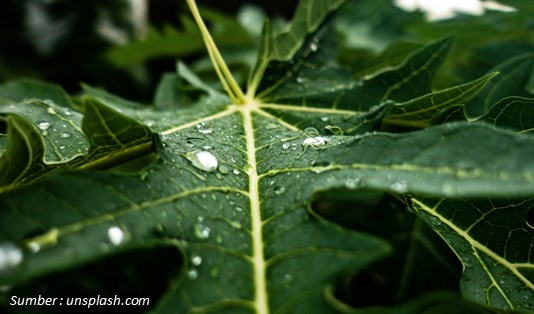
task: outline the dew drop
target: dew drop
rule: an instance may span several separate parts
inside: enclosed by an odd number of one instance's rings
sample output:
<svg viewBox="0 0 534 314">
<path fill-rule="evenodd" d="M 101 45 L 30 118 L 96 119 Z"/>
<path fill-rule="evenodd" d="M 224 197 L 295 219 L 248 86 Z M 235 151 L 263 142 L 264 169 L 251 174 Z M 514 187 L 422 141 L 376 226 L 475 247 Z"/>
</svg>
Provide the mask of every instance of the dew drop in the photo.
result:
<svg viewBox="0 0 534 314">
<path fill-rule="evenodd" d="M 235 210 L 239 212 L 242 212 L 244 210 L 240 207 L 235 207 Z"/>
<path fill-rule="evenodd" d="M 296 80 L 298 83 L 302 83 L 303 82 L 303 78 L 299 77 L 297 77 Z"/>
<path fill-rule="evenodd" d="M 191 269 L 188 273 L 188 277 L 193 280 L 197 278 L 198 276 L 198 271 L 195 269 Z"/>
<path fill-rule="evenodd" d="M 186 154 L 185 156 L 192 164 L 195 167 L 201 170 L 208 172 L 212 172 L 216 170 L 218 165 L 218 161 L 216 157 L 211 153 L 207 151 L 194 151 Z"/>
<path fill-rule="evenodd" d="M 4 271 L 17 266 L 22 262 L 23 258 L 23 254 L 20 248 L 19 248 L 14 244 L 10 242 L 0 242 L 0 272 Z"/>
<path fill-rule="evenodd" d="M 344 182 L 344 186 L 349 189 L 355 189 L 362 185 L 363 182 L 362 178 L 355 178 L 353 179 L 348 179 Z"/>
<path fill-rule="evenodd" d="M 38 125 L 38 128 L 42 130 L 46 130 L 50 127 L 51 123 L 47 121 L 40 121 L 42 122 L 38 122 L 37 127 Z"/>
<path fill-rule="evenodd" d="M 398 193 L 404 193 L 407 191 L 408 187 L 408 185 L 406 181 L 402 180 L 394 183 L 390 186 L 391 190 L 392 190 Z"/>
<path fill-rule="evenodd" d="M 31 242 L 27 244 L 28 248 L 34 253 L 36 253 L 40 251 L 41 249 L 41 245 L 39 243 L 35 242 Z"/>
<path fill-rule="evenodd" d="M 436 226 L 440 226 L 442 222 L 441 221 L 440 219 L 434 216 L 433 216 L 428 219 L 428 220 L 432 225 Z"/>
<path fill-rule="evenodd" d="M 194 233 L 197 238 L 201 240 L 205 240 L 209 238 L 211 232 L 210 228 L 200 222 L 194 225 Z"/>
<path fill-rule="evenodd" d="M 286 150 L 287 149 L 291 146 L 290 145 L 289 143 L 285 143 L 282 145 L 282 149 Z"/>
<path fill-rule="evenodd" d="M 67 138 L 71 137 L 71 134 L 66 132 L 64 132 L 60 134 L 60 137 L 63 138 Z"/>
<path fill-rule="evenodd" d="M 236 175 L 240 174 L 240 171 L 239 170 L 234 168 L 232 172 L 234 172 L 232 173 Z"/>
<path fill-rule="evenodd" d="M 197 255 L 193 255 L 195 256 L 192 256 L 191 261 L 192 265 L 197 266 L 199 266 L 202 262 L 202 257 Z"/>
<path fill-rule="evenodd" d="M 303 142 L 303 146 L 306 147 L 310 146 L 314 148 L 317 148 L 323 146 L 327 143 L 327 139 L 323 137 L 319 136 L 314 137 L 306 138 Z"/>
<path fill-rule="evenodd" d="M 287 283 L 291 282 L 293 279 L 292 275 L 290 274 L 286 274 L 284 277 L 284 281 Z"/>
<path fill-rule="evenodd" d="M 329 121 L 329 117 L 321 117 L 321 119 L 320 120 L 324 122 L 325 122 Z"/>
<path fill-rule="evenodd" d="M 67 116 L 71 116 L 73 114 L 71 110 L 67 109 L 64 111 L 64 114 Z"/>
<path fill-rule="evenodd" d="M 310 50 L 314 52 L 317 51 L 318 47 L 317 43 L 316 42 L 312 42 L 310 45 Z"/>
<path fill-rule="evenodd" d="M 236 221 L 229 221 L 230 225 L 235 228 L 237 229 L 241 229 L 242 227 L 241 223 L 240 223 Z"/>
<path fill-rule="evenodd" d="M 57 114 L 55 110 L 53 108 L 49 107 L 48 106 L 47 111 L 48 113 L 53 114 Z M 44 100 L 43 102 L 49 105 L 53 105 L 53 102 L 52 102 L 48 100 Z"/>
<path fill-rule="evenodd" d="M 253 167 L 251 165 L 247 164 L 248 165 L 245 165 L 243 169 L 246 173 L 250 175 L 251 173 L 252 175 Z"/>
<path fill-rule="evenodd" d="M 229 169 L 225 166 L 223 165 L 222 164 L 219 168 L 220 173 L 224 174 L 228 174 L 229 173 Z"/>
<path fill-rule="evenodd" d="M 124 242 L 125 236 L 124 238 L 124 233 L 121 228 L 120 228 L 116 226 L 111 226 L 107 231 L 108 238 L 112 245 L 117 246 Z"/>
<path fill-rule="evenodd" d="M 206 123 L 200 123 L 196 125 L 196 127 L 199 133 L 204 134 L 209 134 L 213 133 L 213 130 L 211 128 L 207 128 L 205 124 Z"/>
<path fill-rule="evenodd" d="M 285 192 L 285 187 L 283 186 L 275 186 L 274 189 L 274 193 L 278 195 L 280 195 Z"/>
</svg>

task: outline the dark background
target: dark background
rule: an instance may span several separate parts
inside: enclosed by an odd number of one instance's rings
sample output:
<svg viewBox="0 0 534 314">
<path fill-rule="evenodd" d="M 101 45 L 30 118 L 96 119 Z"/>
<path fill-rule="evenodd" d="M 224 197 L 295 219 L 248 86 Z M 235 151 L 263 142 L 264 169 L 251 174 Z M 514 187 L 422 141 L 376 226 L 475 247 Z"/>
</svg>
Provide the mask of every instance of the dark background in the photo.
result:
<svg viewBox="0 0 534 314">
<path fill-rule="evenodd" d="M 156 83 L 162 72 L 173 70 L 176 58 L 160 58 L 143 65 L 147 71 L 149 79 L 141 85 L 132 77 L 131 73 L 113 66 L 102 55 L 112 44 L 94 30 L 98 16 L 104 12 L 113 22 L 115 26 L 125 31 L 133 38 L 133 31 L 125 0 L 96 1 L 92 0 L 2 0 L 0 7 L 0 83 L 9 79 L 30 78 L 49 81 L 60 85 L 70 93 L 77 93 L 81 82 L 103 87 L 122 96 L 143 101 L 150 101 Z M 242 1 L 200 0 L 196 3 L 202 7 L 206 7 L 225 12 L 233 17 L 244 3 L 258 5 L 270 16 L 291 17 L 297 4 L 296 0 L 275 1 L 259 0 Z M 159 28 L 169 24 L 181 28 L 179 16 L 189 13 L 185 0 L 148 0 L 148 16 L 149 24 Z M 36 48 L 36 42 L 47 38 L 38 38 L 27 28 L 29 6 L 39 6 L 44 9 L 53 22 L 58 22 L 62 26 L 49 32 L 41 32 L 38 37 L 45 37 L 58 32 L 63 33 L 50 49 L 44 53 Z M 199 56 L 191 55 L 184 61 L 191 61 Z"/>
</svg>

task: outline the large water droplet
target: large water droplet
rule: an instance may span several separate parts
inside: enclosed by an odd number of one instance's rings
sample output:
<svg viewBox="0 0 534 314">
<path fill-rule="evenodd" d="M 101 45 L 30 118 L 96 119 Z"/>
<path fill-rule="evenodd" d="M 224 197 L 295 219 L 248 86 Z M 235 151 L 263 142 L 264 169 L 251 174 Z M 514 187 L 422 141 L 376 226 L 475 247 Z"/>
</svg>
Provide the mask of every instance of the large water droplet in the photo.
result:
<svg viewBox="0 0 534 314">
<path fill-rule="evenodd" d="M 111 226 L 107 231 L 108 238 L 112 245 L 117 246 L 121 244 L 124 240 L 125 238 L 124 233 L 121 228 L 116 226 Z"/>
<path fill-rule="evenodd" d="M 37 127 L 38 125 L 38 128 L 42 130 L 46 130 L 50 127 L 51 123 L 47 121 L 40 121 L 42 122 L 38 122 Z"/>
<path fill-rule="evenodd" d="M 307 147 L 310 146 L 314 148 L 317 148 L 323 146 L 327 143 L 327 139 L 325 137 L 318 136 L 314 137 L 306 138 L 303 142 L 303 146 Z"/>
<path fill-rule="evenodd" d="M 209 238 L 211 232 L 210 228 L 206 226 L 200 222 L 198 222 L 198 223 L 194 225 L 194 233 L 197 238 L 201 240 L 204 240 Z"/>
<path fill-rule="evenodd" d="M 274 189 L 275 194 L 279 195 L 285 192 L 285 187 L 283 186 L 275 186 Z"/>
<path fill-rule="evenodd" d="M 196 127 L 199 133 L 204 134 L 209 134 L 213 133 L 213 130 L 211 128 L 207 127 L 206 126 L 204 122 L 196 125 Z"/>
<path fill-rule="evenodd" d="M 195 269 L 191 269 L 188 273 L 188 277 L 193 280 L 197 278 L 198 276 L 198 271 Z"/>
<path fill-rule="evenodd" d="M 202 262 L 202 257 L 197 255 L 193 255 L 195 256 L 192 256 L 191 260 L 191 264 L 195 266 L 199 266 Z"/>
<path fill-rule="evenodd" d="M 22 262 L 23 258 L 23 254 L 20 248 L 19 248 L 14 244 L 10 242 L 0 242 L 0 272 L 4 271 L 17 266 Z"/>
<path fill-rule="evenodd" d="M 398 193 L 405 193 L 407 190 L 408 189 L 408 185 L 406 181 L 402 180 L 394 183 L 389 187 L 394 191 Z"/>
<path fill-rule="evenodd" d="M 186 154 L 185 156 L 192 164 L 195 167 L 203 171 L 212 172 L 216 170 L 218 165 L 218 161 L 216 157 L 211 153 L 207 151 L 194 151 Z"/>
</svg>

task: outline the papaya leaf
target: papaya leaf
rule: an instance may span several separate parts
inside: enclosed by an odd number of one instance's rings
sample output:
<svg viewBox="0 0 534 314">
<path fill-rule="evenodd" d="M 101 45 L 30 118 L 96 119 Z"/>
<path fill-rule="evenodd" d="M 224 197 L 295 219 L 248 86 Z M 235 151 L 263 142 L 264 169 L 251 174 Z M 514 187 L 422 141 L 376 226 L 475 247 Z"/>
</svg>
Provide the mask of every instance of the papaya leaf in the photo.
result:
<svg viewBox="0 0 534 314">
<path fill-rule="evenodd" d="M 245 94 L 219 51 L 193 0 L 187 0 L 225 95 L 205 83 L 181 63 L 176 74 L 163 78 L 153 106 L 139 104 L 86 85 L 80 113 L 82 134 L 89 146 L 75 165 L 0 195 L 0 287 L 28 287 L 40 291 L 32 282 L 70 270 L 75 271 L 97 262 L 162 248 L 172 252 L 165 265 L 172 265 L 161 296 L 151 304 L 150 313 L 222 312 L 227 313 L 312 313 L 394 311 L 432 311 L 441 304 L 451 311 L 487 311 L 531 310 L 534 294 L 530 248 L 534 240 L 531 206 L 534 187 L 534 138 L 528 133 L 529 101 L 515 98 L 498 106 L 484 119 L 462 119 L 431 124 L 441 118 L 440 112 L 455 110 L 484 86 L 493 74 L 443 91 L 432 92 L 431 82 L 452 43 L 451 35 L 424 45 L 407 56 L 400 64 L 374 69 L 357 80 L 336 61 L 337 44 L 331 24 L 343 1 L 327 0 L 303 0 L 288 30 L 275 38 L 265 22 L 262 46 Z M 405 301 L 403 287 L 396 305 L 357 309 L 337 298 L 334 287 L 366 273 L 394 252 L 393 240 L 364 227 L 346 228 L 313 206 L 321 196 L 339 191 L 352 201 L 368 191 L 380 195 L 389 194 L 411 208 L 420 229 L 422 220 L 446 241 L 464 265 L 460 288 L 465 302 L 449 295 L 430 295 Z M 33 166 L 46 162 L 46 140 L 31 112 L 14 112 L 5 116 L 7 138 L 1 162 L 9 179 L 34 174 Z M 394 132 L 383 129 L 387 119 L 400 114 L 399 107 L 415 121 L 423 121 L 425 128 L 409 132 Z M 152 151 L 152 161 L 128 172 L 129 166 Z M 413 274 L 414 263 L 406 262 L 404 288 Z M 15 108 L 21 103 L 43 104 L 51 99 L 16 100 Z M 447 258 L 427 248 L 438 261 Z M 512 112 L 512 119 L 498 116 Z M 361 207 L 346 209 L 355 214 Z M 299 78 L 307 83 L 299 89 Z"/>
</svg>

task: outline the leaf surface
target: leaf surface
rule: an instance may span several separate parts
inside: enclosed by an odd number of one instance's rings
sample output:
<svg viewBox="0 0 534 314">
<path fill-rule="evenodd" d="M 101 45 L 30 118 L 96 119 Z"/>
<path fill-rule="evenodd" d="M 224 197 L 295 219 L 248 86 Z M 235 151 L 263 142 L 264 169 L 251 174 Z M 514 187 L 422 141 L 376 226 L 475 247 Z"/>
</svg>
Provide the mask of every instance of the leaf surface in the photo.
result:
<svg viewBox="0 0 534 314">
<path fill-rule="evenodd" d="M 263 46 L 246 95 L 242 93 L 223 62 L 208 34 L 202 33 L 228 97 L 213 89 L 180 64 L 177 74 L 164 78 L 158 90 L 155 107 L 144 106 L 85 85 L 86 100 L 81 129 L 89 145 L 88 157 L 74 167 L 79 171 L 63 171 L 0 196 L 0 258 L 0 286 L 20 285 L 40 277 L 143 248 L 170 247 L 183 255 L 175 260 L 180 275 L 169 279 L 168 288 L 151 310 L 155 313 L 182 312 L 296 313 L 333 311 L 347 308 L 332 298 L 331 287 L 351 275 L 360 273 L 392 252 L 389 242 L 365 230 L 349 230 L 324 218 L 313 209 L 313 201 L 321 194 L 342 189 L 357 193 L 364 189 L 408 200 L 418 215 L 445 238 L 461 258 L 465 268 L 462 286 L 466 298 L 501 309 L 528 309 L 533 290 L 529 252 L 533 237 L 523 219 L 528 216 L 534 183 L 534 138 L 511 130 L 507 121 L 494 114 L 480 121 L 454 121 L 403 134 L 383 131 L 384 120 L 399 113 L 393 103 L 404 103 L 405 112 L 430 121 L 441 110 L 470 98 L 490 79 L 490 75 L 449 90 L 433 92 L 430 83 L 452 42 L 450 36 L 416 49 L 400 64 L 375 70 L 358 80 L 335 61 L 336 42 L 332 38 L 331 18 L 343 1 L 303 1 L 289 30 L 274 40 L 266 23 Z M 157 159 L 132 171 L 85 171 L 133 161 L 154 149 Z M 21 168 L 34 164 L 28 150 L 36 145 L 9 146 L 20 141 L 10 141 L 3 156 L 23 155 Z M 24 138 L 24 132 L 17 132 L 18 123 L 10 123 L 10 137 Z M 38 128 L 30 127 L 36 143 L 46 147 Z M 405 305 L 408 310 L 433 303 L 428 299 Z M 13 115 L 7 120 L 29 125 L 34 121 Z M 179 88 L 186 81 L 191 92 Z M 299 90 L 299 78 L 308 82 Z M 314 79 L 319 70 L 325 76 Z M 479 274 L 483 280 L 474 282 Z"/>
</svg>

